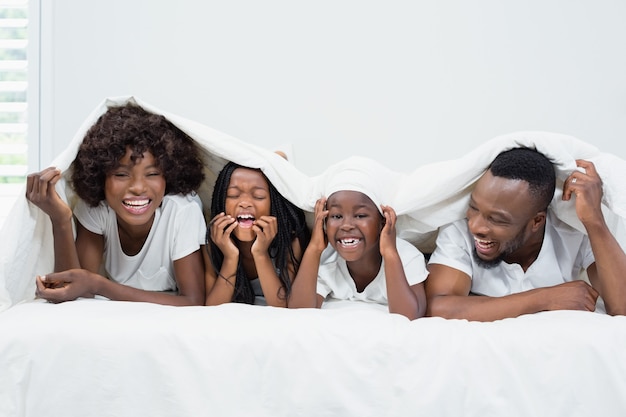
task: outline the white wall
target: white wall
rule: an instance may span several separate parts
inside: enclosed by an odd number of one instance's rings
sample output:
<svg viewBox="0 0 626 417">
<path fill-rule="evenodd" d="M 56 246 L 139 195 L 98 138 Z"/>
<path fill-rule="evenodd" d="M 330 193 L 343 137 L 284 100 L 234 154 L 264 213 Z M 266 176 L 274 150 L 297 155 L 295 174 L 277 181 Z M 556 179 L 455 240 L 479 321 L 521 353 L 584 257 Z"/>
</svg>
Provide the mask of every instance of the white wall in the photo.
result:
<svg viewBox="0 0 626 417">
<path fill-rule="evenodd" d="M 42 2 L 42 52 L 41 97 L 42 165 L 46 165 L 63 149 L 91 110 L 105 97 L 132 94 L 160 108 L 196 120 L 241 139 L 269 148 L 291 142 L 296 165 L 307 174 L 317 174 L 330 164 L 353 154 L 369 156 L 404 172 L 423 163 L 458 157 L 496 135 L 519 130 L 547 130 L 570 134 L 626 159 L 626 2 L 619 0 L 510 0 L 382 1 L 334 0 L 299 1 L 287 0 L 173 0 L 57 0 Z"/>
</svg>

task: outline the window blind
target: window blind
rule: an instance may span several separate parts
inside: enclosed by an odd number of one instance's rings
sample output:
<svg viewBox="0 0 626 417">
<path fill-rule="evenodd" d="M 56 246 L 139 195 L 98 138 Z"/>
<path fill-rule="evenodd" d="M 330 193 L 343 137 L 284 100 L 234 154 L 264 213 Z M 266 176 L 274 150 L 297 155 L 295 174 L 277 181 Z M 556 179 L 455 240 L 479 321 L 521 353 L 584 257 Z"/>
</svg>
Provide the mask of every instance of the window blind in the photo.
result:
<svg viewBox="0 0 626 417">
<path fill-rule="evenodd" d="M 3 222 L 15 199 L 22 189 L 27 171 L 27 133 L 28 129 L 27 118 L 28 60 L 27 62 L 28 0 L 0 0 L 0 225 Z"/>
</svg>

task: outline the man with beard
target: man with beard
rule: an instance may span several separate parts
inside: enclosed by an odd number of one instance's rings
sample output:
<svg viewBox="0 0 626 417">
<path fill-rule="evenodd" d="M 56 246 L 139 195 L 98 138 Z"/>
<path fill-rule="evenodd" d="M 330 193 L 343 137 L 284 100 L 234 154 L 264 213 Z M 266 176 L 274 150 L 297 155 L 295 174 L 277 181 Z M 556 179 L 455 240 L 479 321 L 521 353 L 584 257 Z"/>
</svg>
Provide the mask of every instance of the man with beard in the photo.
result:
<svg viewBox="0 0 626 417">
<path fill-rule="evenodd" d="M 565 181 L 562 199 L 566 201 L 574 200 L 577 215 L 586 229 L 587 235 L 558 220 L 549 206 L 555 191 L 555 170 L 550 160 L 536 150 L 528 148 L 516 148 L 503 152 L 497 156 L 472 190 L 465 219 L 454 222 L 440 229 L 435 250 L 429 261 L 429 276 L 426 282 L 427 315 L 482 321 L 490 321 L 548 310 L 572 310 L 595 311 L 598 297 L 602 298 L 607 313 L 614 315 L 626 315 L 626 255 L 608 228 L 601 210 L 602 182 L 592 162 L 577 159 L 578 168 Z M 580 275 L 586 271 L 591 286 Z"/>
</svg>

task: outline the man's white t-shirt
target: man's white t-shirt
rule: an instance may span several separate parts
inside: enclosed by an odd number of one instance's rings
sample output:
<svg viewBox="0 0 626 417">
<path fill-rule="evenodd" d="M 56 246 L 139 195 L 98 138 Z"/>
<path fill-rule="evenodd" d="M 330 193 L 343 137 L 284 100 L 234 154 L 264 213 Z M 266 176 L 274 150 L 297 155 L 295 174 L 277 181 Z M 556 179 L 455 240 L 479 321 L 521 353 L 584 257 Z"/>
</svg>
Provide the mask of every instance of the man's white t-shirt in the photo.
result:
<svg viewBox="0 0 626 417">
<path fill-rule="evenodd" d="M 326 298 L 370 302 L 388 306 L 386 283 L 383 261 L 376 277 L 363 291 L 359 293 L 346 265 L 346 261 L 337 254 L 330 244 L 322 253 L 318 273 L 317 288 L 316 293 Z M 406 278 L 409 286 L 423 282 L 428 275 L 423 254 L 414 246 L 407 241 L 397 238 L 396 246 L 404 268 Z"/>
<path fill-rule="evenodd" d="M 437 237 L 436 248 L 429 260 L 429 264 L 442 264 L 466 273 L 472 279 L 471 292 L 480 295 L 499 297 L 543 287 L 553 286 L 578 279 L 581 273 L 595 261 L 587 235 L 558 220 L 551 210 L 548 210 L 543 244 L 537 258 L 525 273 L 519 264 L 509 264 L 504 261 L 491 269 L 478 265 L 473 255 L 474 240 L 468 228 L 467 220 L 462 219 L 441 228 Z"/>
<path fill-rule="evenodd" d="M 121 247 L 116 214 L 104 200 L 96 207 L 90 207 L 80 199 L 73 213 L 79 221 L 90 232 L 104 236 L 104 248 L 103 261 L 106 275 L 118 283 L 145 290 L 158 291 L 177 291 L 174 270 L 174 261 L 191 254 L 205 244 L 206 224 L 202 211 L 202 204 L 196 194 L 191 195 L 166 195 L 156 212 L 150 232 L 140 252 L 132 256 L 124 254 Z"/>
</svg>

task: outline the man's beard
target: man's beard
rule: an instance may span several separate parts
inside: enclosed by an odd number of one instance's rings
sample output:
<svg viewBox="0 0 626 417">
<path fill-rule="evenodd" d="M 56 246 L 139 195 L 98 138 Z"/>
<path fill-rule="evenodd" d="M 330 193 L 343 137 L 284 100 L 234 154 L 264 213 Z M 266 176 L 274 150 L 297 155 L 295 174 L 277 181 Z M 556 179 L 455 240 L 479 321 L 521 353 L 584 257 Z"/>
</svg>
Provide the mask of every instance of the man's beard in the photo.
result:
<svg viewBox="0 0 626 417">
<path fill-rule="evenodd" d="M 474 260 L 478 266 L 487 269 L 492 269 L 498 266 L 508 256 L 516 251 L 523 246 L 525 239 L 525 231 L 523 228 L 513 239 L 507 242 L 503 250 L 498 257 L 491 260 L 485 260 L 481 258 L 478 254 L 475 243 L 474 243 L 472 254 Z"/>
<path fill-rule="evenodd" d="M 486 269 L 492 269 L 498 266 L 503 260 L 503 254 L 494 259 L 490 260 L 485 260 L 479 257 L 476 247 L 474 245 L 472 255 L 475 262 L 479 267 Z"/>
</svg>

